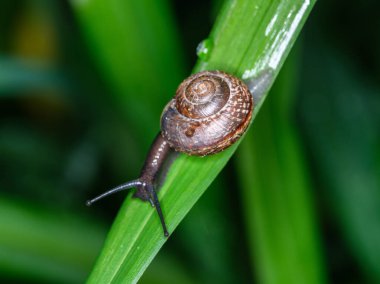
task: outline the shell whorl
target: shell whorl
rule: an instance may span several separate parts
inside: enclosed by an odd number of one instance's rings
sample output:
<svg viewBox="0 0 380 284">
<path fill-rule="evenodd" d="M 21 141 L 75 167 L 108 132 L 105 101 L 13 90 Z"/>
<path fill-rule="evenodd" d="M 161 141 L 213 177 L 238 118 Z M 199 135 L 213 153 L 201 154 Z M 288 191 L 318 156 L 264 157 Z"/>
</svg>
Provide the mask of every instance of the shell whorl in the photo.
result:
<svg viewBox="0 0 380 284">
<path fill-rule="evenodd" d="M 199 119 L 207 117 L 220 111 L 227 102 L 230 96 L 229 93 L 229 87 L 225 80 L 220 77 L 215 76 L 211 76 L 204 74 L 195 78 L 189 77 L 189 84 L 181 84 L 176 93 L 176 108 L 183 116 L 190 118 Z"/>
<path fill-rule="evenodd" d="M 161 118 L 161 131 L 163 136 L 167 141 L 171 147 L 177 151 L 192 155 L 204 156 L 222 151 L 235 142 L 244 132 L 248 126 L 252 117 L 253 105 L 253 99 L 246 85 L 241 81 L 235 77 L 220 71 L 205 71 L 193 75 L 184 80 L 177 89 L 176 96 L 168 103 L 163 112 Z"/>
</svg>

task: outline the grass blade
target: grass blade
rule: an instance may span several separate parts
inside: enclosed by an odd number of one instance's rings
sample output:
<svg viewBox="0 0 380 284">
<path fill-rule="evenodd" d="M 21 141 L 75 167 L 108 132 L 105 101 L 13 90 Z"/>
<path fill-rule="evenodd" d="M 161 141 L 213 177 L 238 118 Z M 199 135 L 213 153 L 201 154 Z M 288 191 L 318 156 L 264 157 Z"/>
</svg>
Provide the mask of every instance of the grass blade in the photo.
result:
<svg viewBox="0 0 380 284">
<path fill-rule="evenodd" d="M 194 71 L 198 71 L 206 69 L 221 69 L 247 79 L 261 71 L 270 68 L 277 74 L 313 5 L 314 1 L 278 1 L 273 2 L 261 1 L 227 1 L 223 8 L 211 34 L 200 50 L 202 55 Z M 160 223 L 153 209 L 145 203 L 138 200 L 132 200 L 130 196 L 125 202 L 118 215 L 107 239 L 105 246 L 89 279 L 88 283 L 135 283 L 149 264 L 166 240 L 163 236 Z M 236 149 L 237 144 L 224 152 L 210 157 L 200 158 L 181 155 L 174 162 L 159 195 L 170 232 L 173 232 L 175 228 L 225 165 Z"/>
<path fill-rule="evenodd" d="M 164 104 L 169 100 L 177 85 L 184 78 L 183 62 L 176 34 L 167 1 L 139 0 L 114 0 L 110 1 L 96 0 L 72 0 L 71 2 L 90 45 L 89 50 L 98 62 L 102 73 L 105 77 L 124 112 L 128 124 L 139 139 L 139 143 L 147 149 L 151 140 L 157 133 L 157 119 L 160 115 Z"/>
<path fill-rule="evenodd" d="M 74 215 L 28 206 L 24 203 L 13 201 L 0 195 L 0 222 L 2 229 L 0 236 L 0 266 L 2 278 L 12 276 L 20 281 L 31 278 L 37 282 L 79 283 L 84 281 L 90 268 L 96 257 L 96 252 L 101 246 L 104 236 L 104 226 L 89 222 Z"/>
<path fill-rule="evenodd" d="M 270 97 L 264 106 L 255 124 L 254 131 L 247 134 L 238 152 L 237 159 L 238 172 L 242 187 L 242 199 L 250 244 L 253 267 L 259 283 L 326 283 L 315 217 L 313 213 L 311 183 L 308 178 L 309 174 L 300 145 L 299 138 L 292 117 L 294 113 L 293 108 L 294 86 L 296 75 L 294 56 L 292 60 L 287 62 L 273 88 Z"/>
</svg>

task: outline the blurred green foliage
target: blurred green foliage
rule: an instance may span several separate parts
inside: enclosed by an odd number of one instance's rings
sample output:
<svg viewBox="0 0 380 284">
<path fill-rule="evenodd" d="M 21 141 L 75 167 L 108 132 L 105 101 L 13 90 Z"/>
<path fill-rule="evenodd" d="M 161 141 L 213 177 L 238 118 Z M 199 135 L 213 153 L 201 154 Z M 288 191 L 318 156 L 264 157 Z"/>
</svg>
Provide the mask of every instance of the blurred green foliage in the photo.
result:
<svg viewBox="0 0 380 284">
<path fill-rule="evenodd" d="M 305 266 L 319 267 L 314 280 L 327 278 L 330 283 L 380 283 L 380 137 L 380 89 L 379 18 L 376 14 L 380 5 L 375 1 L 344 1 L 317 2 L 291 60 L 285 68 L 251 130 L 234 164 L 229 164 L 196 205 L 142 277 L 141 283 L 269 283 L 272 276 L 285 267 L 284 275 L 297 276 L 297 268 L 304 273 Z M 161 26 L 135 26 L 132 30 L 120 31 L 120 46 L 108 46 L 107 41 L 100 43 L 116 58 L 112 63 L 105 62 L 93 41 L 93 29 L 83 34 L 71 6 L 65 1 L 19 1 L 1 0 L 0 8 L 0 282 L 47 283 L 82 283 L 90 271 L 124 195 L 114 196 L 92 211 L 84 207 L 84 202 L 89 196 L 137 175 L 149 145 L 158 128 L 159 111 L 196 61 L 195 48 L 209 33 L 221 1 L 191 3 L 160 1 L 147 2 L 155 5 L 133 6 L 134 1 L 124 1 L 124 9 L 130 12 L 128 27 L 148 16 L 162 15 Z M 314 266 L 305 260 L 306 266 L 287 250 L 289 244 L 304 246 L 318 256 Z M 311 236 L 295 233 L 302 241 L 287 240 L 296 221 L 310 228 Z M 241 158 L 251 153 L 256 170 L 248 172 L 255 185 L 242 176 L 247 166 L 241 163 Z M 113 18 L 99 18 L 98 29 L 110 37 L 105 28 L 112 28 L 114 22 L 120 20 L 117 9 Z M 126 100 L 123 89 L 143 98 L 138 101 Z M 273 243 L 267 255 L 259 253 L 258 245 Z M 127 65 L 117 60 L 121 52 L 131 57 Z M 307 246 L 309 238 L 320 244 L 317 252 Z M 151 47 L 149 43 L 159 36 L 164 38 L 159 46 Z M 142 46 L 134 45 L 133 37 L 142 37 L 146 44 Z M 71 0 L 78 7 L 87 0 Z M 141 117 L 140 112 L 149 112 L 149 117 Z M 104 5 L 105 1 L 94 1 L 94 5 Z M 265 262 L 267 256 L 273 256 L 273 262 Z M 297 201 L 290 206 L 288 199 Z M 284 283 L 281 278 L 273 283 Z M 267 137 L 272 130 L 276 135 Z M 267 272 L 260 270 L 265 265 Z"/>
</svg>

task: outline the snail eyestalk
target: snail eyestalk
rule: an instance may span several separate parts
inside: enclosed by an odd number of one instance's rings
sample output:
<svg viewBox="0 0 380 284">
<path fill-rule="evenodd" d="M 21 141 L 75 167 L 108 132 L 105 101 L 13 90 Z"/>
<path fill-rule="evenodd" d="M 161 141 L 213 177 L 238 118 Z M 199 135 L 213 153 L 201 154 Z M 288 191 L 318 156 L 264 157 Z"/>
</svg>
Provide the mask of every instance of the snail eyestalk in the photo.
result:
<svg viewBox="0 0 380 284">
<path fill-rule="evenodd" d="M 89 206 L 90 206 L 95 202 L 105 197 L 121 191 L 142 185 L 142 182 L 139 180 L 133 180 L 120 185 L 107 191 L 96 197 L 90 200 L 86 201 L 86 205 Z"/>
<path fill-rule="evenodd" d="M 156 193 L 153 187 L 148 185 L 147 184 L 146 188 L 148 192 L 151 196 L 150 201 L 154 206 L 155 207 L 160 219 L 164 233 L 165 238 L 166 237 L 170 236 L 169 235 L 166 225 L 163 215 L 158 198 Z"/>
<path fill-rule="evenodd" d="M 140 189 L 140 190 L 144 190 L 148 195 L 148 200 L 151 204 L 154 208 L 155 207 L 160 219 L 161 224 L 164 232 L 164 236 L 168 238 L 169 235 L 163 215 L 158 198 L 153 186 L 144 182 L 143 182 L 139 179 L 131 181 L 130 181 L 120 185 L 107 191 L 100 195 L 92 199 L 87 201 L 85 205 L 90 206 L 95 202 L 103 198 L 118 192 L 128 189 L 136 187 Z"/>
</svg>

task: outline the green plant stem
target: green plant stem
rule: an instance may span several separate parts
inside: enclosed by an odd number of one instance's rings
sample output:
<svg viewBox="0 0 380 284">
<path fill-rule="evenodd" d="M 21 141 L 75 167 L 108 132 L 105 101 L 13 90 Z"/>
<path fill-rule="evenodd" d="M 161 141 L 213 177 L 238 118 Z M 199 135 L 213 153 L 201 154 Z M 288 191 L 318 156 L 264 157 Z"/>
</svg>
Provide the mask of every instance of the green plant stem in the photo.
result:
<svg viewBox="0 0 380 284">
<path fill-rule="evenodd" d="M 277 74 L 282 65 L 315 1 L 302 0 L 284 1 L 253 1 L 227 1 L 223 7 L 216 23 L 205 46 L 203 53 L 194 70 L 195 72 L 207 69 L 221 69 L 247 79 L 264 70 L 271 69 Z M 147 204 L 128 197 L 121 209 L 110 232 L 103 250 L 89 279 L 88 283 L 136 283 L 153 258 L 167 239 L 163 237 L 161 225 L 154 210 Z M 173 164 L 167 176 L 165 183 L 160 191 L 159 196 L 168 227 L 171 233 L 211 183 L 227 162 L 237 148 L 238 143 L 227 150 L 219 154 L 203 158 L 180 155 Z M 120 30 L 119 38 L 123 38 L 126 34 Z M 257 102 L 256 115 L 262 102 Z M 112 46 L 112 41 L 105 41 L 106 45 Z M 83 1 L 83 3 L 90 3 L 93 1 Z"/>
<path fill-rule="evenodd" d="M 293 121 L 293 99 L 295 92 L 294 84 L 296 76 L 294 55 L 291 61 L 288 60 L 273 88 L 270 97 L 262 109 L 254 127 L 254 131 L 247 134 L 237 154 L 238 173 L 242 187 L 242 199 L 250 244 L 253 267 L 259 283 L 267 284 L 284 283 L 326 283 L 325 274 L 321 259 L 321 252 L 315 217 L 313 212 L 311 183 L 308 178 L 308 168 L 304 161 L 296 128 Z"/>
</svg>

